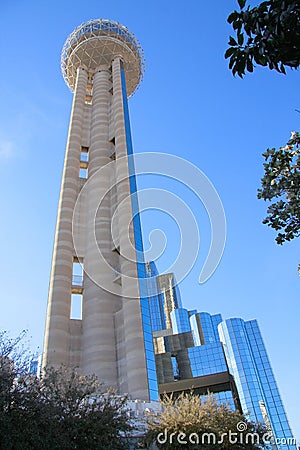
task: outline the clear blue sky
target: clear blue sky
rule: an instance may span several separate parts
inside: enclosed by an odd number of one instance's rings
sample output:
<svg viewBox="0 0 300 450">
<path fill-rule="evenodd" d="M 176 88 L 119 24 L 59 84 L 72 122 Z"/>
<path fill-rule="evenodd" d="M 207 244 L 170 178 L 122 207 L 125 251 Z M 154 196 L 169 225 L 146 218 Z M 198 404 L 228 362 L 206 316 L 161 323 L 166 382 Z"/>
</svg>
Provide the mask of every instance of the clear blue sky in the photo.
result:
<svg viewBox="0 0 300 450">
<path fill-rule="evenodd" d="M 206 173 L 217 189 L 225 208 L 228 230 L 225 252 L 217 271 L 206 284 L 198 285 L 198 276 L 209 247 L 209 223 L 204 210 L 190 195 L 174 185 L 175 193 L 186 198 L 197 219 L 201 235 L 201 248 L 196 265 L 181 287 L 183 302 L 187 308 L 223 314 L 224 318 L 232 317 L 257 318 L 259 323 L 292 427 L 296 435 L 300 438 L 299 411 L 299 281 L 297 267 L 299 260 L 299 240 L 279 247 L 274 241 L 275 233 L 261 223 L 267 206 L 255 196 L 263 171 L 261 154 L 267 147 L 285 145 L 291 131 L 298 130 L 300 117 L 295 108 L 300 109 L 299 72 L 290 72 L 285 76 L 260 68 L 242 80 L 233 78 L 223 57 L 230 29 L 225 17 L 237 6 L 234 0 L 210 2 L 195 0 L 184 2 L 122 0 L 98 1 L 13 1 L 3 0 L 0 5 L 0 41 L 1 53 L 0 90 L 0 146 L 2 190 L 0 227 L 1 231 L 2 275 L 0 329 L 10 330 L 13 336 L 26 327 L 32 337 L 32 348 L 42 345 L 51 257 L 60 182 L 72 97 L 61 76 L 59 63 L 61 49 L 68 34 L 79 24 L 91 18 L 103 17 L 121 22 L 135 34 L 144 48 L 146 60 L 145 78 L 140 88 L 130 101 L 133 141 L 136 152 L 154 151 L 170 153 L 188 159 Z M 169 223 L 163 214 L 146 212 L 144 216 L 145 236 L 152 229 Z M 172 252 L 178 244 L 171 223 L 166 232 Z M 146 184 L 159 182 L 154 176 Z"/>
</svg>

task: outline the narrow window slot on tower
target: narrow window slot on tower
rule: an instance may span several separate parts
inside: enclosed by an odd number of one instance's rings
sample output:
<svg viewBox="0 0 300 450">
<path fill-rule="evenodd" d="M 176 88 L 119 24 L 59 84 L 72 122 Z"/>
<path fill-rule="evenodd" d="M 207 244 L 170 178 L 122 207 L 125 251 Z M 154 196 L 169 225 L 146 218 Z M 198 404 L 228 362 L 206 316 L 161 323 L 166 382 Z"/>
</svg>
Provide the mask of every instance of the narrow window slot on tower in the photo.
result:
<svg viewBox="0 0 300 450">
<path fill-rule="evenodd" d="M 89 147 L 85 146 L 81 146 L 80 164 L 79 177 L 83 179 L 87 179 L 88 177 L 88 170 L 89 152 Z"/>
<path fill-rule="evenodd" d="M 86 161 L 80 161 L 80 168 L 87 169 L 88 169 L 88 162 Z"/>
<path fill-rule="evenodd" d="M 70 315 L 70 319 L 81 320 L 82 320 L 82 303 L 83 295 L 81 294 L 72 294 L 71 297 L 71 304 Z"/>
<path fill-rule="evenodd" d="M 116 158 L 115 149 L 114 145 L 110 150 L 110 152 L 109 156 L 111 160 L 115 160 Z"/>
<path fill-rule="evenodd" d="M 122 284 L 122 281 L 120 272 L 120 268 L 119 267 L 114 270 L 113 282 L 120 285 Z"/>
<path fill-rule="evenodd" d="M 89 148 L 87 147 L 82 146 L 81 149 L 81 151 L 80 162 L 87 163 L 88 163 L 89 159 Z"/>
<path fill-rule="evenodd" d="M 78 258 L 74 258 L 73 262 L 72 279 L 72 292 L 77 288 L 83 288 L 83 268 L 82 263 Z"/>
<path fill-rule="evenodd" d="M 180 378 L 179 375 L 178 363 L 177 362 L 176 355 L 172 355 L 171 358 L 172 365 L 173 369 L 174 381 L 176 381 Z"/>
<path fill-rule="evenodd" d="M 92 103 L 93 87 L 92 78 L 89 76 L 87 85 L 86 90 L 86 94 L 85 103 L 91 105 L 89 104 L 93 104 Z"/>
<path fill-rule="evenodd" d="M 118 284 L 121 285 L 121 276 L 120 257 L 120 247 L 118 246 L 114 246 L 112 249 L 112 256 L 113 276 L 113 282 Z"/>
<path fill-rule="evenodd" d="M 85 168 L 80 167 L 79 172 L 79 177 L 83 179 L 87 179 L 88 177 L 88 170 L 89 169 Z"/>
</svg>

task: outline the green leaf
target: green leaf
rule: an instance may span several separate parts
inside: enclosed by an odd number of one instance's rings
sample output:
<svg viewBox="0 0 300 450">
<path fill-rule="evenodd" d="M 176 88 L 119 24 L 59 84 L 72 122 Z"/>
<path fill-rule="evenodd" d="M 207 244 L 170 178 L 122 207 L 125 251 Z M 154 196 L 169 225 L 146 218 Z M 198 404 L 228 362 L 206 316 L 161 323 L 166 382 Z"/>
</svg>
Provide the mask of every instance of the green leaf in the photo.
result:
<svg viewBox="0 0 300 450">
<path fill-rule="evenodd" d="M 235 51 L 236 50 L 232 47 L 231 47 L 227 49 L 224 56 L 225 58 L 226 59 L 230 57 Z"/>
<path fill-rule="evenodd" d="M 286 74 L 286 71 L 283 63 L 281 63 L 280 66 L 280 72 Z"/>
<path fill-rule="evenodd" d="M 253 65 L 252 61 L 250 57 L 248 57 L 247 62 L 247 69 L 249 72 L 253 72 Z"/>
<path fill-rule="evenodd" d="M 243 45 L 244 39 L 244 37 L 242 33 L 238 33 L 237 38 L 238 36 L 238 43 L 239 45 Z"/>
<path fill-rule="evenodd" d="M 236 58 L 235 57 L 233 54 L 230 59 L 229 66 L 230 71 L 233 67 L 235 63 Z"/>
<path fill-rule="evenodd" d="M 244 8 L 245 4 L 246 4 L 246 0 L 238 0 L 239 5 L 241 9 Z"/>
<path fill-rule="evenodd" d="M 235 11 L 233 12 L 228 16 L 227 21 L 229 23 L 231 23 L 236 20 L 238 13 L 239 12 Z"/>
<path fill-rule="evenodd" d="M 230 35 L 228 45 L 232 46 L 236 46 L 238 45 L 235 39 L 231 36 Z"/>
</svg>

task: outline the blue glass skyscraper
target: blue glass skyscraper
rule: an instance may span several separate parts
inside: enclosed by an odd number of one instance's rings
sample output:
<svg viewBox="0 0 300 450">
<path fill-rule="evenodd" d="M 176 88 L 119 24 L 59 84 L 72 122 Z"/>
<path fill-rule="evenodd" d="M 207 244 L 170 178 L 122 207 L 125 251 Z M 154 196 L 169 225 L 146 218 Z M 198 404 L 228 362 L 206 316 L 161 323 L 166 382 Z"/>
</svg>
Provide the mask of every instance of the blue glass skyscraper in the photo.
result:
<svg viewBox="0 0 300 450">
<path fill-rule="evenodd" d="M 296 450 L 296 445 L 287 418 L 260 331 L 256 320 L 244 321 L 238 318 L 230 319 L 223 321 L 221 314 L 212 315 L 206 312 L 189 311 L 181 307 L 171 312 L 172 324 L 172 334 L 167 328 L 165 334 L 161 331 L 154 334 L 154 338 L 160 391 L 178 392 L 193 388 L 194 392 L 204 395 L 208 392 L 213 393 L 219 401 L 228 403 L 233 409 L 238 408 L 251 420 L 265 423 L 272 435 L 272 449 L 283 450 Z"/>
<path fill-rule="evenodd" d="M 279 443 L 278 447 L 282 450 L 288 450 L 296 448 L 293 437 L 279 392 L 262 337 L 256 320 L 244 321 L 239 318 L 232 318 L 224 321 L 218 326 L 221 341 L 223 345 L 229 369 L 234 377 L 242 407 L 244 413 L 248 413 L 251 420 L 265 422 L 270 426 L 275 441 Z"/>
</svg>

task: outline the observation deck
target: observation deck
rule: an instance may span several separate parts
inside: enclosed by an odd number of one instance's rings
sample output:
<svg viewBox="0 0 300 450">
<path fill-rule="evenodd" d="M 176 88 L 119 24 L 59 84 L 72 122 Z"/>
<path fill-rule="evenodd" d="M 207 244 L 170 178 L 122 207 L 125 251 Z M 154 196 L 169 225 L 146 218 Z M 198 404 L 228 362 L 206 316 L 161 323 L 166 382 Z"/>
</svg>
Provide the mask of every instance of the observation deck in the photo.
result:
<svg viewBox="0 0 300 450">
<path fill-rule="evenodd" d="M 75 87 L 77 68 L 83 67 L 90 71 L 94 71 L 97 67 L 105 65 L 110 66 L 112 61 L 116 57 L 120 57 L 123 62 L 126 78 L 126 87 L 128 98 L 134 93 L 142 80 L 145 66 L 143 50 L 134 35 L 124 26 L 116 22 L 104 19 L 96 19 L 84 23 L 77 27 L 69 36 L 64 44 L 61 56 L 61 67 L 63 76 L 66 83 L 73 93 Z"/>
</svg>

